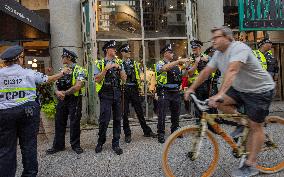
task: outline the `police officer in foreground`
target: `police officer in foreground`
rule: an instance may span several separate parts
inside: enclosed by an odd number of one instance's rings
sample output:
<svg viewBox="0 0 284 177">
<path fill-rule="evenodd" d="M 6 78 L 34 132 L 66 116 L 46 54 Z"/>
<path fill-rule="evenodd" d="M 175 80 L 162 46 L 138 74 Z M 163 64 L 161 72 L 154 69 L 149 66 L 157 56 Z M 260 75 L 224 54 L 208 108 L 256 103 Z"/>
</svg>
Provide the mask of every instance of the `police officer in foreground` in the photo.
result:
<svg viewBox="0 0 284 177">
<path fill-rule="evenodd" d="M 113 131 L 112 148 L 117 155 L 123 154 L 123 150 L 120 148 L 119 144 L 121 129 L 121 95 L 122 97 L 121 90 L 121 82 L 125 82 L 127 76 L 126 75 L 121 60 L 115 58 L 116 54 L 116 41 L 110 41 L 105 43 L 103 47 L 104 55 L 105 53 L 105 58 L 96 61 L 95 69 L 94 70 L 94 74 L 96 85 L 96 90 L 99 96 L 100 102 L 99 132 L 98 144 L 95 149 L 95 153 L 100 153 L 104 144 L 106 140 L 106 136 L 108 125 L 110 121 L 111 115 L 111 111 L 112 109 L 113 121 Z"/>
<path fill-rule="evenodd" d="M 68 69 L 64 69 L 59 73 L 52 76 L 48 76 L 30 69 L 21 68 L 24 63 L 24 51 L 23 47 L 16 45 L 18 46 L 13 46 L 7 49 L 1 54 L 0 59 L 4 61 L 5 67 L 0 69 L 0 177 L 14 177 L 16 172 L 16 164 L 17 138 L 19 138 L 20 149 L 21 148 L 23 168 L 22 176 L 26 176 L 33 177 L 37 176 L 38 171 L 37 150 L 37 136 L 39 128 L 40 116 L 40 111 L 39 104 L 35 102 L 36 94 L 36 84 L 55 81 L 68 72 Z"/>
<path fill-rule="evenodd" d="M 156 64 L 155 68 L 157 84 L 158 104 L 158 123 L 157 127 L 158 131 L 158 143 L 165 143 L 165 122 L 166 114 L 169 107 L 171 114 L 171 133 L 172 133 L 179 128 L 180 104 L 181 104 L 180 93 L 180 89 L 182 73 L 178 66 L 179 64 L 183 64 L 190 61 L 187 59 L 181 59 L 174 61 L 173 55 L 173 50 L 171 44 L 167 44 L 160 52 L 163 57 L 163 59 Z"/>
<path fill-rule="evenodd" d="M 86 76 L 85 70 L 80 66 L 76 64 L 77 56 L 75 53 L 64 48 L 63 49 L 62 60 L 64 67 L 70 68 L 73 73 L 67 74 L 56 82 L 56 89 L 55 94 L 58 99 L 58 103 L 56 107 L 55 124 L 55 134 L 52 148 L 49 149 L 45 152 L 48 154 L 52 154 L 56 153 L 65 149 L 65 136 L 66 128 L 68 117 L 70 118 L 70 142 L 72 149 L 78 154 L 82 154 L 83 150 L 80 145 L 80 122 L 82 114 L 82 88 L 84 87 L 84 83 Z"/>
<path fill-rule="evenodd" d="M 267 70 L 273 78 L 274 80 L 276 79 L 275 77 L 278 72 L 279 69 L 277 59 L 274 57 L 273 57 L 271 49 L 272 47 L 272 42 L 269 38 L 265 38 L 259 42 L 258 43 L 258 50 L 255 50 L 253 51 L 256 57 L 257 57 L 261 64 L 263 69 Z"/>
<path fill-rule="evenodd" d="M 124 104 L 123 109 L 123 126 L 125 137 L 125 142 L 130 144 L 131 140 L 131 132 L 128 118 L 129 110 L 129 104 L 131 103 L 134 108 L 145 137 L 155 137 L 155 135 L 152 131 L 150 127 L 146 124 L 146 120 L 145 120 L 141 101 L 140 98 L 140 94 L 142 89 L 140 77 L 140 68 L 139 63 L 130 58 L 130 52 L 129 44 L 125 44 L 121 46 L 119 50 L 122 55 L 123 62 L 123 66 L 127 76 L 127 79 L 124 85 L 123 90 L 122 104 Z"/>
</svg>

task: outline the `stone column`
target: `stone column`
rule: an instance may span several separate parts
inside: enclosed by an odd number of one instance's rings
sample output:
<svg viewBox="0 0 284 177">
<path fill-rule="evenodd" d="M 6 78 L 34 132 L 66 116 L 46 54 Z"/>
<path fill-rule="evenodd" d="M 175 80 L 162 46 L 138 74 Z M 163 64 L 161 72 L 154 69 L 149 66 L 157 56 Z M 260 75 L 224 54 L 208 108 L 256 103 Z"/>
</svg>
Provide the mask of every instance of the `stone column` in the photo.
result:
<svg viewBox="0 0 284 177">
<path fill-rule="evenodd" d="M 201 1 L 197 1 L 197 5 L 198 25 L 198 35 L 199 39 L 203 42 L 209 41 L 211 38 L 211 34 L 210 30 L 211 28 L 224 25 L 224 21 L 223 4 L 223 0 L 213 0 L 215 1 L 209 0 L 199 0 Z M 203 49 L 205 49 L 210 46 L 211 46 L 211 42 L 207 42 L 209 43 L 204 43 L 204 45 Z"/>
<path fill-rule="evenodd" d="M 78 64 L 82 65 L 83 56 L 82 43 L 81 21 L 80 4 L 80 0 L 49 0 L 50 18 L 50 25 L 51 37 L 50 48 L 52 63 L 53 68 L 55 72 L 62 66 L 61 59 L 62 51 L 63 47 L 73 51 L 78 55 Z"/>
<path fill-rule="evenodd" d="M 80 0 L 49 0 L 50 18 L 50 29 L 51 35 L 50 50 L 52 65 L 54 72 L 58 72 L 58 70 L 62 65 L 61 57 L 63 48 L 66 48 L 76 53 L 78 57 L 77 63 L 82 66 L 83 62 L 83 48 L 81 26 L 81 21 Z M 82 121 L 85 122 L 87 121 L 87 97 L 83 97 L 82 105 Z"/>
</svg>

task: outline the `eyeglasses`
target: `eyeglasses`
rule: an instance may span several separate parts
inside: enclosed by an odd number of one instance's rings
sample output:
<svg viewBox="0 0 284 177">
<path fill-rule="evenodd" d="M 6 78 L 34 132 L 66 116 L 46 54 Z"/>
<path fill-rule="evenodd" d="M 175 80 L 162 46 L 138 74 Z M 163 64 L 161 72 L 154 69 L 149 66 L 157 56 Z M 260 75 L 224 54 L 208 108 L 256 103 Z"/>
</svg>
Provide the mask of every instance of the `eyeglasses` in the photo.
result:
<svg viewBox="0 0 284 177">
<path fill-rule="evenodd" d="M 218 35 L 220 36 L 215 36 L 211 38 L 211 41 L 213 41 L 220 37 L 224 37 L 224 35 Z"/>
</svg>

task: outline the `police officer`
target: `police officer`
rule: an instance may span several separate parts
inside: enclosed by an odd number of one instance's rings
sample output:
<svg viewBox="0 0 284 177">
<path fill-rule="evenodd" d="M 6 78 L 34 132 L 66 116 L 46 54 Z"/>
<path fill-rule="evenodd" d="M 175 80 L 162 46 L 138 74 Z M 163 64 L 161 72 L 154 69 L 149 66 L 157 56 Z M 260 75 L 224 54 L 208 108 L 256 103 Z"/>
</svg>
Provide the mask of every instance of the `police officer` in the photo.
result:
<svg viewBox="0 0 284 177">
<path fill-rule="evenodd" d="M 167 109 L 170 108 L 171 116 L 171 133 L 172 133 L 179 128 L 180 104 L 181 104 L 180 95 L 181 75 L 182 77 L 181 71 L 178 66 L 178 64 L 184 64 L 185 62 L 189 62 L 189 59 L 180 59 L 174 62 L 172 45 L 168 44 L 159 52 L 163 55 L 163 59 L 156 64 L 155 68 L 157 84 L 158 104 L 158 123 L 157 127 L 158 131 L 158 143 L 164 143 L 165 141 L 164 134 L 165 136 L 165 121 Z"/>
<path fill-rule="evenodd" d="M 197 40 L 193 40 L 191 41 L 190 42 L 191 46 L 193 55 L 192 56 L 195 62 L 193 66 L 189 71 L 189 77 L 192 77 L 194 74 L 199 73 L 204 69 L 209 61 L 207 56 L 201 53 L 201 46 L 203 46 L 203 44 L 201 41 Z M 203 100 L 207 99 L 209 98 L 209 94 L 210 88 L 211 78 L 208 78 L 207 80 L 196 89 L 196 95 L 198 99 Z M 197 117 L 201 117 L 201 113 L 195 104 L 195 112 L 194 110 L 195 115 L 193 116 Z"/>
<path fill-rule="evenodd" d="M 218 84 L 221 74 L 222 73 L 218 70 L 215 70 L 217 71 L 212 74 L 211 87 L 210 92 L 210 96 L 212 96 L 216 94 L 217 94 L 218 90 Z M 208 48 L 207 48 L 204 53 L 204 54 L 208 56 L 208 60 L 210 61 L 210 60 L 214 54 L 215 50 L 216 51 L 212 46 Z"/>
<path fill-rule="evenodd" d="M 142 90 L 141 82 L 140 77 L 140 68 L 139 63 L 130 58 L 130 52 L 129 44 L 125 44 L 121 46 L 119 50 L 122 55 L 123 62 L 123 66 L 126 73 L 127 77 L 126 83 L 124 84 L 123 91 L 123 95 L 122 99 L 124 105 L 123 108 L 123 126 L 125 137 L 125 142 L 130 144 L 131 140 L 131 132 L 128 118 L 129 108 L 129 104 L 131 103 L 134 108 L 145 137 L 155 137 L 155 135 L 152 131 L 150 127 L 146 124 L 146 120 L 145 120 L 142 106 L 140 98 L 140 93 Z"/>
<path fill-rule="evenodd" d="M 271 49 L 272 47 L 272 42 L 269 38 L 265 38 L 259 42 L 258 43 L 258 50 L 255 50 L 253 51 L 255 55 L 259 60 L 261 62 L 263 69 L 267 70 L 274 79 L 275 79 L 276 74 L 277 74 L 279 69 L 277 59 L 273 57 Z"/>
<path fill-rule="evenodd" d="M 112 148 L 117 155 L 123 154 L 123 150 L 119 147 L 119 142 L 121 130 L 121 82 L 126 80 L 126 75 L 121 60 L 115 58 L 116 52 L 116 41 L 107 41 L 103 47 L 104 55 L 105 53 L 105 59 L 97 60 L 95 65 L 94 74 L 96 85 L 96 90 L 99 96 L 100 102 L 99 132 L 98 144 L 95 149 L 95 153 L 100 153 L 104 144 L 106 140 L 106 134 L 111 115 L 111 109 L 113 116 L 113 133 Z"/>
<path fill-rule="evenodd" d="M 72 149 L 78 154 L 82 154 L 83 150 L 80 145 L 80 122 L 82 114 L 82 89 L 84 85 L 84 81 L 86 77 L 86 74 L 83 68 L 76 64 L 77 56 L 74 52 L 63 48 L 62 60 L 64 67 L 70 68 L 72 71 L 72 73 L 66 75 L 60 79 L 56 83 L 56 89 L 55 93 L 58 99 L 58 103 L 56 107 L 55 124 L 55 134 L 52 148 L 49 149 L 45 152 L 48 154 L 52 154 L 56 153 L 65 149 L 65 136 L 66 128 L 68 117 L 70 118 L 70 142 Z"/>
<path fill-rule="evenodd" d="M 0 69 L 0 177 L 14 177 L 16 172 L 16 162 L 17 138 L 19 138 L 19 143 L 21 148 L 23 168 L 22 176 L 26 176 L 33 177 L 37 176 L 38 171 L 37 150 L 37 135 L 39 127 L 40 117 L 40 109 L 38 103 L 35 102 L 36 94 L 36 84 L 54 81 L 63 76 L 67 72 L 66 68 L 60 73 L 52 76 L 48 76 L 30 69 L 21 68 L 24 62 L 24 51 L 23 47 L 16 45 L 18 46 L 13 46 L 5 50 L 0 57 L 4 62 L 5 67 Z"/>
</svg>

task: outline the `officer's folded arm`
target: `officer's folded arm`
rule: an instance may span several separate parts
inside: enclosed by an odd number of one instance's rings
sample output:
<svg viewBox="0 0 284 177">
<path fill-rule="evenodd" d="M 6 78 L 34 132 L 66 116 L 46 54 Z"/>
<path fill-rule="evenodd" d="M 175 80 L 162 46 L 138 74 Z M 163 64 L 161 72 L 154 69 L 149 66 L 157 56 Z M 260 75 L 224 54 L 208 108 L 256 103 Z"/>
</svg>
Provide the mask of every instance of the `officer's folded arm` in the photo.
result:
<svg viewBox="0 0 284 177">
<path fill-rule="evenodd" d="M 105 68 L 103 71 L 98 74 L 97 73 L 94 77 L 95 82 L 101 82 L 101 79 L 102 81 L 105 76 L 107 72 L 107 71 Z"/>
<path fill-rule="evenodd" d="M 79 80 L 77 80 L 74 86 L 73 86 L 67 90 L 62 92 L 65 94 L 63 95 L 71 95 L 78 91 L 82 88 L 83 84 L 83 82 Z"/>
</svg>

